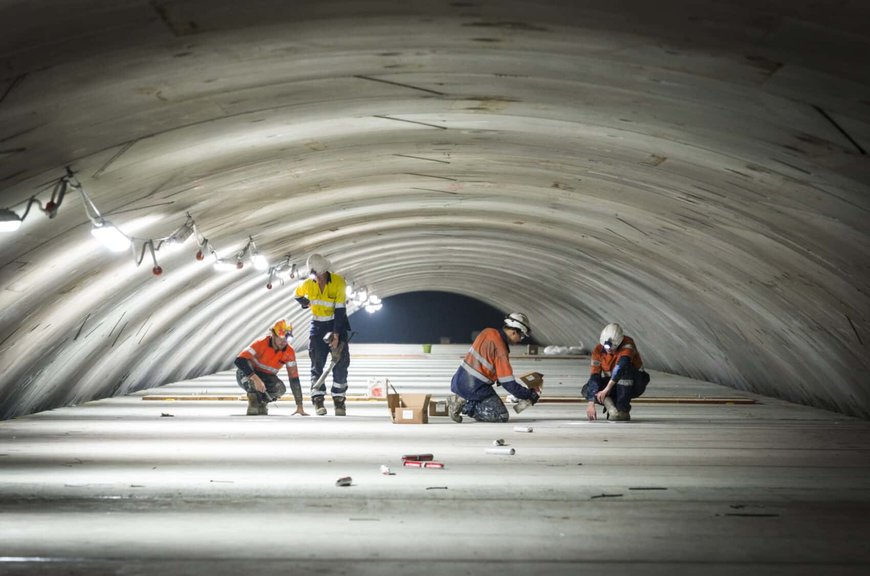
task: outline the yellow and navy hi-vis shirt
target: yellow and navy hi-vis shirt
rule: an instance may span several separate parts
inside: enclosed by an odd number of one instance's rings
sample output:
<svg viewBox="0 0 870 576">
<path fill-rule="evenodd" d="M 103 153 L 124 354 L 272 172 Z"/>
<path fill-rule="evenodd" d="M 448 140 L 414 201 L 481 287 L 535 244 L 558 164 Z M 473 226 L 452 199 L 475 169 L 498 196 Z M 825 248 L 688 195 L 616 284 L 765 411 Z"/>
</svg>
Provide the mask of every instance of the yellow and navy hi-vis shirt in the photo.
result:
<svg viewBox="0 0 870 576">
<path fill-rule="evenodd" d="M 346 282 L 340 275 L 333 273 L 327 273 L 327 279 L 322 292 L 316 279 L 312 278 L 307 279 L 298 285 L 295 292 L 295 298 L 304 308 L 310 308 L 312 313 L 311 336 L 318 335 L 331 331 L 338 332 L 343 339 L 349 328 L 346 307 Z"/>
</svg>

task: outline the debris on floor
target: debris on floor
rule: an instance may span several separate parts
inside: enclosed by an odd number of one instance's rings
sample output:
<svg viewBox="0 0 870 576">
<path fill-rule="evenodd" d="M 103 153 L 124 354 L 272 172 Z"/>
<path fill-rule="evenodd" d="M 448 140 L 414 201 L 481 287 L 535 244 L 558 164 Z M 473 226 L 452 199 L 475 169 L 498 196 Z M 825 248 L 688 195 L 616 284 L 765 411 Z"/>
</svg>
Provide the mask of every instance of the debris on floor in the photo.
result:
<svg viewBox="0 0 870 576">
<path fill-rule="evenodd" d="M 384 475 L 395 475 L 395 473 L 391 472 L 391 471 L 389 467 L 385 465 L 381 465 L 380 468 L 380 473 Z"/>
<path fill-rule="evenodd" d="M 174 415 L 169 413 L 161 413 L 161 417 L 174 417 Z"/>
<path fill-rule="evenodd" d="M 493 441 L 492 445 L 495 446 L 504 446 L 506 445 L 504 439 L 497 439 Z"/>
<path fill-rule="evenodd" d="M 407 455 L 403 455 L 402 458 L 403 461 L 431 461 L 435 458 L 433 454 L 409 454 Z"/>
<path fill-rule="evenodd" d="M 405 460 L 402 465 L 406 467 L 429 468 L 444 468 L 444 464 L 440 462 L 430 461 L 423 461 Z"/>
<path fill-rule="evenodd" d="M 515 426 L 513 431 L 526 433 L 530 433 L 534 432 L 532 427 L 524 426 Z"/>
<path fill-rule="evenodd" d="M 500 447 L 496 447 L 488 448 L 484 451 L 489 454 L 508 455 L 515 455 L 515 448 L 504 447 L 498 446 Z"/>
<path fill-rule="evenodd" d="M 352 478 L 348 476 L 349 477 L 343 477 L 339 478 L 336 482 L 336 486 L 343 487 L 351 486 L 352 482 Z"/>
</svg>

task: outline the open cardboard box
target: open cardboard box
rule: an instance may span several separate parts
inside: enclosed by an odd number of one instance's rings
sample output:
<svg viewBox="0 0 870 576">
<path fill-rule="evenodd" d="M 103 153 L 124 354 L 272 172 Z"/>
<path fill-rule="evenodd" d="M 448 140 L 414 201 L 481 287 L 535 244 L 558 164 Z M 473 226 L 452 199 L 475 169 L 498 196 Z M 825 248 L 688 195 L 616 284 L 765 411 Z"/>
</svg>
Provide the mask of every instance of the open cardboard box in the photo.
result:
<svg viewBox="0 0 870 576">
<path fill-rule="evenodd" d="M 519 380 L 529 388 L 542 388 L 543 386 L 544 375 L 538 372 L 530 372 L 519 377 Z"/>
<path fill-rule="evenodd" d="M 387 394 L 387 402 L 393 423 L 400 424 L 428 424 L 428 408 L 431 394 Z"/>
</svg>

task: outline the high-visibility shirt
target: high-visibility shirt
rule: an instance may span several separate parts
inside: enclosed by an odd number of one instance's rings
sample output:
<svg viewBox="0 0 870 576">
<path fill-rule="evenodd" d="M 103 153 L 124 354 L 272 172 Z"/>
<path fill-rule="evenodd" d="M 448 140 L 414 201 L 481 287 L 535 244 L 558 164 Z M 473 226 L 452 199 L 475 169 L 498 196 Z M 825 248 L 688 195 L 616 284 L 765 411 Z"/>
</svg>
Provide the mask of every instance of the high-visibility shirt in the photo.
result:
<svg viewBox="0 0 870 576">
<path fill-rule="evenodd" d="M 474 341 L 472 346 L 457 370 L 457 375 L 464 371 L 470 378 L 453 378 L 459 388 L 453 391 L 470 401 L 478 401 L 493 393 L 492 388 L 496 383 L 502 386 L 511 394 L 520 399 L 530 399 L 533 395 L 532 391 L 516 381 L 509 359 L 510 350 L 507 337 L 503 331 L 493 328 L 487 328 L 482 331 Z"/>
<path fill-rule="evenodd" d="M 509 358 L 509 348 L 498 330 L 494 328 L 486 328 L 477 336 L 460 366 L 474 377 L 490 385 L 496 382 L 503 383 L 507 381 L 515 380 Z"/>
<path fill-rule="evenodd" d="M 271 346 L 271 336 L 267 336 L 254 342 L 241 352 L 238 357 L 247 360 L 255 371 L 276 375 L 285 366 L 291 379 L 298 379 L 298 370 L 295 351 L 289 344 L 284 350 L 277 350 Z"/>
<path fill-rule="evenodd" d="M 637 369 L 641 369 L 643 365 L 641 358 L 634 341 L 631 337 L 624 336 L 623 340 L 617 348 L 607 352 L 599 342 L 592 351 L 590 371 L 592 375 L 602 374 L 618 381 L 619 377 L 617 368 L 617 364 L 627 365 L 629 363 Z M 613 374 L 616 369 L 617 374 Z"/>
<path fill-rule="evenodd" d="M 346 282 L 340 275 L 329 272 L 323 290 L 321 290 L 316 279 L 312 278 L 307 279 L 298 285 L 295 292 L 295 298 L 304 307 L 310 307 L 312 315 L 311 336 L 333 331 L 343 335 L 349 328 L 346 307 Z"/>
</svg>

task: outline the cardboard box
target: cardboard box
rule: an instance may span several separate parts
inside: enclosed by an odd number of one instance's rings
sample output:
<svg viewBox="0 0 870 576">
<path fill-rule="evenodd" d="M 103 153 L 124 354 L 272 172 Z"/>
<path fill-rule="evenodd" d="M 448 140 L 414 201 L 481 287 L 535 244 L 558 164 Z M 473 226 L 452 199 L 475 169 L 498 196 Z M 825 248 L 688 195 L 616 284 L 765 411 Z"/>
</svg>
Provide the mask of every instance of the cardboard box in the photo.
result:
<svg viewBox="0 0 870 576">
<path fill-rule="evenodd" d="M 526 374 L 519 377 L 519 380 L 529 388 L 542 388 L 544 376 L 538 372 L 531 372 Z"/>
<path fill-rule="evenodd" d="M 428 424 L 428 408 L 431 394 L 388 394 L 387 401 L 393 423 L 400 424 Z"/>
<path fill-rule="evenodd" d="M 428 408 L 428 416 L 448 416 L 447 399 L 436 399 L 430 401 Z"/>
<path fill-rule="evenodd" d="M 538 355 L 539 353 L 539 346 L 536 344 L 529 344 L 527 350 L 527 354 L 530 355 Z"/>
</svg>

